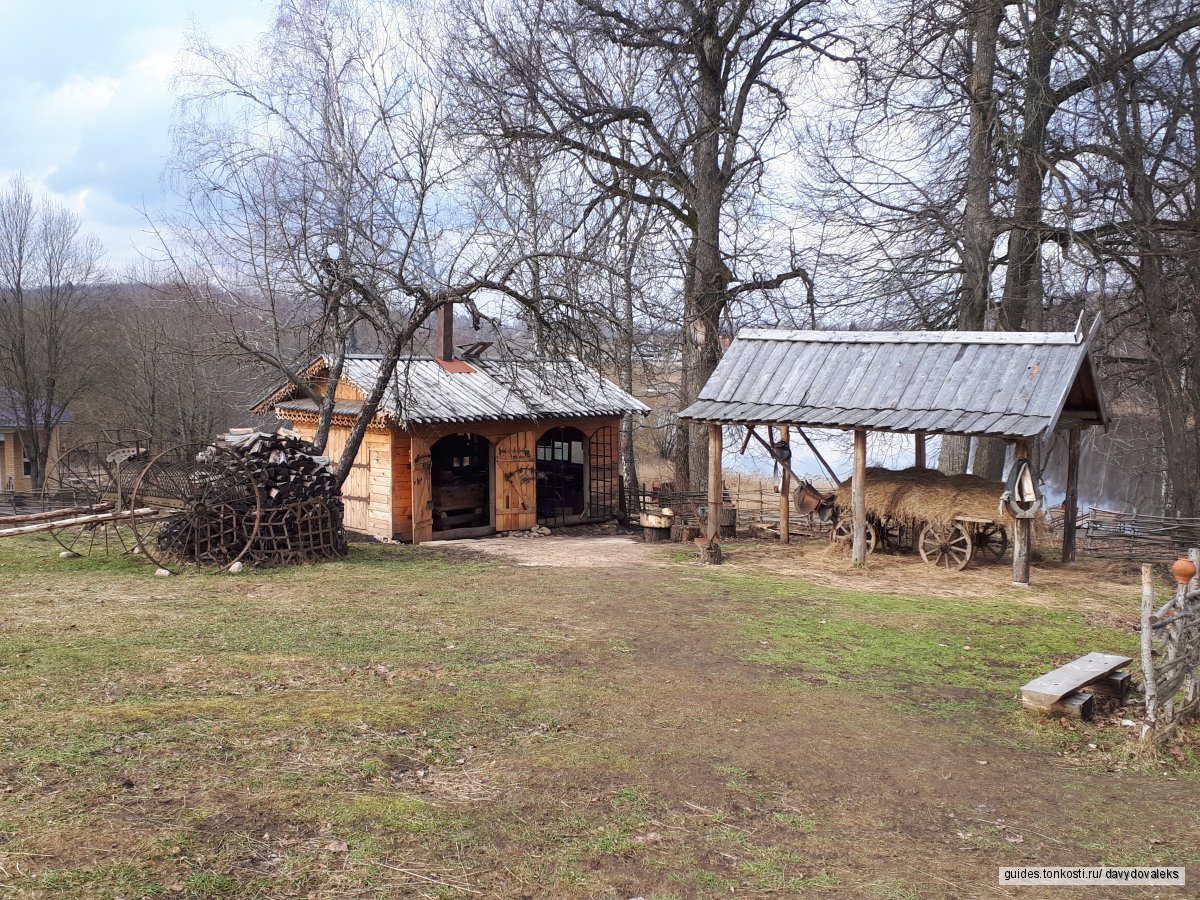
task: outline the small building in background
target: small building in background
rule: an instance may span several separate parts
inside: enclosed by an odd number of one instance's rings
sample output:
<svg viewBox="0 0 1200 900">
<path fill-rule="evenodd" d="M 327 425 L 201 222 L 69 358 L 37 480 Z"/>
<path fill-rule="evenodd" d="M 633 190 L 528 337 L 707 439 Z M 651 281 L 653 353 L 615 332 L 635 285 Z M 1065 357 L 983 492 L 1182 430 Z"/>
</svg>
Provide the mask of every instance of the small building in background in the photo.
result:
<svg viewBox="0 0 1200 900">
<path fill-rule="evenodd" d="M 22 396 L 15 391 L 0 387 L 0 491 L 7 493 L 34 491 L 33 474 L 33 449 L 28 430 L 24 425 Z M 57 427 L 50 433 L 47 471 L 54 466 L 61 452 L 61 428 Z M 64 422 L 69 420 L 69 414 L 64 413 L 61 418 Z"/>
<path fill-rule="evenodd" d="M 346 528 L 384 539 L 421 542 L 605 520 L 614 517 L 620 508 L 619 440 L 622 415 L 649 412 L 648 407 L 578 361 L 492 359 L 475 356 L 457 359 L 445 351 L 441 356 L 402 358 L 364 438 L 342 490 Z M 324 358 L 313 361 L 302 376 L 318 395 L 334 391 L 335 409 L 325 452 L 334 461 L 340 458 L 350 431 L 380 371 L 381 356 L 347 356 L 338 383 L 329 385 L 330 363 Z M 256 414 L 271 410 L 307 438 L 315 435 L 319 406 L 290 383 L 278 389 L 253 407 Z"/>
</svg>

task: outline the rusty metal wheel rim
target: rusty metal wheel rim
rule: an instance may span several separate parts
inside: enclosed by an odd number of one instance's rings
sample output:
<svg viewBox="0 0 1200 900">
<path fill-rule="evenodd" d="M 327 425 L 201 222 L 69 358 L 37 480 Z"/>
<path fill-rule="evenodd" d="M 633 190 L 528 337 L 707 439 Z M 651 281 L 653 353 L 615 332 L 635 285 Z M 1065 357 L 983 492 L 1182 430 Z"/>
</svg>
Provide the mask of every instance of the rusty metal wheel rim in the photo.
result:
<svg viewBox="0 0 1200 900">
<path fill-rule="evenodd" d="M 132 508 L 155 508 L 158 512 L 151 520 L 131 513 L 131 522 L 143 554 L 163 570 L 177 575 L 185 569 L 227 568 L 242 560 L 254 545 L 260 529 L 262 514 L 262 489 L 241 456 L 218 444 L 196 444 L 166 449 L 155 456 L 140 473 L 132 494 Z M 199 540 L 195 539 L 199 525 L 205 524 L 214 516 L 236 517 L 242 527 L 236 552 L 218 559 L 203 552 Z M 176 547 L 187 548 L 191 528 L 190 552 L 177 552 L 161 547 L 163 529 L 180 529 L 174 541 Z M 155 539 L 149 540 L 151 526 L 156 530 Z"/>
</svg>

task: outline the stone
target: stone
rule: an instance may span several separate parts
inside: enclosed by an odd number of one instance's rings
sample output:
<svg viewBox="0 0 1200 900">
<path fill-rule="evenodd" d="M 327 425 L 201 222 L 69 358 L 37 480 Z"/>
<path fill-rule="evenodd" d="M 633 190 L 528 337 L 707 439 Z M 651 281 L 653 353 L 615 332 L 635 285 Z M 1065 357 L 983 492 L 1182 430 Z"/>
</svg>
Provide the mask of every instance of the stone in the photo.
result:
<svg viewBox="0 0 1200 900">
<path fill-rule="evenodd" d="M 74 559 L 81 558 L 81 554 L 75 552 L 70 550 L 65 550 L 59 553 L 59 558 L 64 559 Z"/>
<path fill-rule="evenodd" d="M 228 567 L 228 572 L 232 574 L 239 574 L 243 572 L 245 567 L 243 562 L 239 560 L 235 562 Z"/>
<path fill-rule="evenodd" d="M 155 571 L 154 575 L 158 577 L 171 577 L 173 573 L 168 570 L 164 568 L 159 568 Z"/>
</svg>

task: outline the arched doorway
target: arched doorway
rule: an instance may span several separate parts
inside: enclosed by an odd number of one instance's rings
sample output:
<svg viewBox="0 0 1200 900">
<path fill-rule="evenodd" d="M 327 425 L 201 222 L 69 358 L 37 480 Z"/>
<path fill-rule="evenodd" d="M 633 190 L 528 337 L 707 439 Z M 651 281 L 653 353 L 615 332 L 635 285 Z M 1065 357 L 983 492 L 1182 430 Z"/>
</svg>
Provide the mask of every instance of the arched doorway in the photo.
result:
<svg viewBox="0 0 1200 900">
<path fill-rule="evenodd" d="M 476 434 L 463 433 L 444 436 L 432 445 L 430 452 L 431 469 L 430 473 L 433 520 L 432 527 L 435 534 L 460 531 L 475 534 L 485 532 L 492 527 L 492 445 L 486 438 Z"/>
<path fill-rule="evenodd" d="M 546 431 L 539 440 L 536 447 L 537 491 L 537 505 L 538 521 L 543 524 L 566 524 L 580 521 L 587 515 L 589 472 L 588 440 L 578 428 L 560 427 Z"/>
</svg>

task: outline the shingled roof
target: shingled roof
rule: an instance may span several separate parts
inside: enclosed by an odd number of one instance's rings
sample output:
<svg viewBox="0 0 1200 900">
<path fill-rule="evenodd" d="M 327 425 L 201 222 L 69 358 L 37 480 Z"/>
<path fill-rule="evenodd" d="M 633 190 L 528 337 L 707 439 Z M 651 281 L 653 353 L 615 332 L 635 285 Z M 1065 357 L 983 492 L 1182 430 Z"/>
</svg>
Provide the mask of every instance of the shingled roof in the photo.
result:
<svg viewBox="0 0 1200 900">
<path fill-rule="evenodd" d="M 416 357 L 402 360 L 381 403 L 380 418 L 399 424 L 416 424 L 585 417 L 649 412 L 649 408 L 608 380 L 576 360 L 552 361 L 471 358 L 446 362 L 429 357 Z M 381 356 L 356 355 L 345 358 L 342 379 L 365 395 L 369 393 L 379 373 Z M 306 399 L 293 399 L 294 391 L 283 389 L 256 406 L 256 410 L 273 404 L 280 410 L 316 411 L 315 403 Z M 338 400 L 335 411 L 353 415 L 362 407 L 360 401 Z"/>
<path fill-rule="evenodd" d="M 745 330 L 738 334 L 695 402 L 679 414 L 685 419 L 732 424 L 789 424 L 797 426 L 1046 439 L 1057 427 L 1108 423 L 1089 349 L 1099 327 L 1098 319 L 1088 333 L 944 332 L 880 332 Z"/>
</svg>

